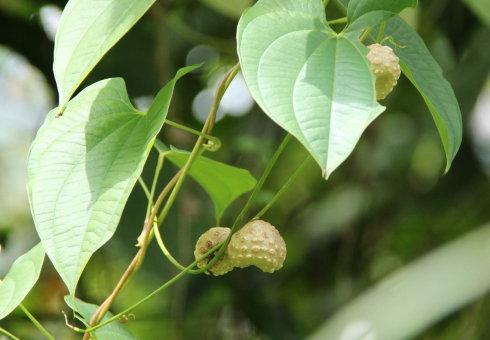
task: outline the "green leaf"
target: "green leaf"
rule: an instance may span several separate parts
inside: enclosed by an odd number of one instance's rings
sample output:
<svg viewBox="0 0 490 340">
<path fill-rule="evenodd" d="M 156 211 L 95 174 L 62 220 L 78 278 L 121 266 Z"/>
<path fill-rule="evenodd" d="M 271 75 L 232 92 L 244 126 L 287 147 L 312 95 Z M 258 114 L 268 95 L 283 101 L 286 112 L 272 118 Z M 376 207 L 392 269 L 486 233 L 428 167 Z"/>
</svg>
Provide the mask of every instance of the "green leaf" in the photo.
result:
<svg viewBox="0 0 490 340">
<path fill-rule="evenodd" d="M 130 103 L 123 80 L 119 78 L 103 80 L 86 88 L 68 104 L 62 117 L 56 119 L 54 109 L 48 116 L 31 147 L 28 166 L 29 174 L 28 188 L 36 228 L 48 255 L 73 296 L 80 276 L 86 264 L 94 252 L 113 236 L 130 193 L 142 170 L 152 145 L 165 120 L 176 81 L 196 67 L 188 67 L 179 71 L 176 77 L 161 90 L 148 114 L 137 111 Z"/>
<path fill-rule="evenodd" d="M 54 60 L 53 68 L 59 94 L 59 104 L 62 108 L 70 99 L 78 87 L 104 55 L 116 44 L 153 4 L 156 0 L 70 0 L 63 11 L 55 41 Z"/>
<path fill-rule="evenodd" d="M 321 0 L 262 0 L 245 12 L 239 23 L 237 36 L 239 57 L 243 74 L 251 93 L 264 112 L 279 125 L 298 139 L 312 155 L 323 170 L 326 178 L 350 155 L 366 127 L 385 109 L 375 101 L 374 77 L 371 73 L 366 59 L 367 49 L 356 40 L 335 33 L 327 24 Z"/>
<path fill-rule="evenodd" d="M 413 339 L 422 331 L 439 320 L 490 292 L 490 226 L 487 225 L 435 250 L 415 262 L 404 267 L 383 280 L 354 300 L 322 325 L 309 339 L 313 340 L 334 339 Z"/>
<path fill-rule="evenodd" d="M 256 184 L 256 179 L 252 176 L 248 170 L 235 167 L 200 156 L 194 162 L 190 169 L 189 174 L 195 181 L 199 183 L 212 199 L 215 209 L 215 215 L 217 220 L 219 220 L 228 206 L 243 194 L 252 190 Z M 165 154 L 165 158 L 174 164 L 179 167 L 183 167 L 189 157 L 190 153 L 173 148 L 169 149 L 157 139 L 156 144 L 160 152 Z"/>
<path fill-rule="evenodd" d="M 488 0 L 463 0 L 463 1 L 473 12 L 482 22 L 482 23 L 488 27 L 490 27 L 490 1 Z"/>
<path fill-rule="evenodd" d="M 388 24 L 385 30 L 385 35 L 392 38 L 389 43 L 400 59 L 401 70 L 419 91 L 432 115 L 438 130 L 444 147 L 447 160 L 446 172 L 449 169 L 459 149 L 462 138 L 462 120 L 459 105 L 452 88 L 448 81 L 444 77 L 441 69 L 430 53 L 422 39 L 411 27 L 398 17 L 394 17 L 388 21 Z"/>
<path fill-rule="evenodd" d="M 211 8 L 224 15 L 233 18 L 239 18 L 243 11 L 252 5 L 253 0 L 200 0 L 205 4 Z"/>
<path fill-rule="evenodd" d="M 392 12 L 379 10 L 380 11 L 375 11 L 369 12 L 363 15 L 347 26 L 345 30 L 347 34 L 357 34 L 361 31 L 367 28 L 375 26 L 379 24 L 383 21 L 385 21 L 396 15 Z"/>
<path fill-rule="evenodd" d="M 389 0 L 351 0 L 348 6 L 347 15 L 349 22 L 354 22 L 354 21 L 367 13 L 375 11 L 385 11 L 395 13 L 399 13 L 404 9 L 408 7 L 416 7 L 418 2 L 417 0 L 395 0 L 397 1 Z"/>
<path fill-rule="evenodd" d="M 117 321 L 114 321 L 94 331 L 95 338 L 103 340 L 124 340 L 137 339 L 133 334 L 132 335 L 125 325 Z M 77 298 L 70 296 L 65 296 L 65 301 L 68 306 L 73 310 L 79 314 L 86 325 L 88 325 L 90 320 L 92 316 L 97 310 L 98 306 L 93 304 L 87 303 Z M 109 311 L 101 321 L 104 321 L 114 316 Z"/>
<path fill-rule="evenodd" d="M 0 283 L 0 320 L 4 318 L 12 312 L 17 306 L 21 304 L 24 299 L 38 280 L 45 256 L 44 250 L 41 244 L 38 244 L 25 254 L 20 257 L 14 262 L 6 276 Z"/>
</svg>

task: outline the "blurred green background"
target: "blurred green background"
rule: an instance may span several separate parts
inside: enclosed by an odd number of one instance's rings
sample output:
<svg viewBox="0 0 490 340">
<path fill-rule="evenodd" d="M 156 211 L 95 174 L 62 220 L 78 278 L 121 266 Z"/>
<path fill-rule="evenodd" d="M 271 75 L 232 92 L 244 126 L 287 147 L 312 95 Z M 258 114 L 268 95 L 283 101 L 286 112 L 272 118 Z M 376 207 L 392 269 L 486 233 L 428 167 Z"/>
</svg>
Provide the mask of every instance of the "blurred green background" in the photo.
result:
<svg viewBox="0 0 490 340">
<path fill-rule="evenodd" d="M 465 131 L 462 147 L 448 175 L 442 175 L 445 159 L 436 129 L 422 99 L 404 77 L 385 103 L 389 109 L 371 125 L 348 161 L 325 182 L 317 166 L 311 163 L 287 194 L 265 217 L 280 230 L 287 243 L 288 255 L 284 268 L 271 276 L 255 269 L 235 270 L 223 277 L 190 276 L 136 310 L 127 326 L 140 339 L 302 339 L 314 334 L 320 339 L 330 339 L 339 311 L 352 323 L 342 324 L 339 339 L 386 339 L 381 328 L 390 326 L 398 336 L 420 339 L 490 339 L 490 240 L 488 228 L 437 253 L 438 248 L 483 226 L 490 221 L 490 0 L 421 0 L 419 9 L 406 11 L 401 15 L 419 31 L 455 89 L 462 111 Z M 125 78 L 132 101 L 143 109 L 178 67 L 205 61 L 205 67 L 179 82 L 169 118 L 198 129 L 207 110 L 217 81 L 236 60 L 234 33 L 239 15 L 253 0 L 159 0 L 126 37 L 106 56 L 87 80 L 84 86 L 100 79 L 118 76 Z M 25 190 L 27 149 L 48 110 L 57 102 L 52 66 L 53 38 L 64 0 L 0 0 L 0 244 L 0 277 L 5 274 L 13 260 L 37 242 L 28 207 Z M 215 132 L 224 145 L 212 158 L 250 170 L 257 178 L 284 134 L 252 101 L 241 78 L 237 77 L 224 100 Z M 136 186 L 115 237 L 94 256 L 80 281 L 78 297 L 88 302 L 100 303 L 109 293 L 136 251 L 134 245 L 142 225 L 146 204 L 143 192 Z M 162 229 L 171 250 L 182 262 L 191 263 L 194 244 L 199 235 L 213 225 L 213 206 L 204 192 L 190 178 Z M 67 291 L 47 260 L 40 280 L 25 303 L 59 339 L 78 338 L 64 324 L 61 310 L 69 311 L 62 298 Z M 154 243 L 139 274 L 117 301 L 113 309 L 117 311 L 133 303 L 176 273 L 174 268 L 162 257 Z M 298 143 L 290 144 L 254 208 L 261 209 L 305 157 L 306 153 Z M 25 340 L 41 338 L 22 312 L 15 312 L 0 324 Z M 192 147 L 194 137 L 166 125 L 160 137 L 167 143 L 182 148 Z M 386 291 L 375 289 L 370 301 L 364 293 L 394 273 L 399 282 Z M 231 222 L 244 200 L 240 201 L 225 213 L 224 225 Z M 341 7 L 331 4 L 327 12 L 329 19 L 342 16 Z M 407 267 L 422 256 L 430 256 L 428 263 Z M 168 179 L 176 170 L 167 164 L 163 176 Z M 148 178 L 156 158 L 153 153 L 146 168 Z M 369 316 L 386 321 L 379 328 Z M 348 317 L 363 312 L 367 319 Z"/>
</svg>

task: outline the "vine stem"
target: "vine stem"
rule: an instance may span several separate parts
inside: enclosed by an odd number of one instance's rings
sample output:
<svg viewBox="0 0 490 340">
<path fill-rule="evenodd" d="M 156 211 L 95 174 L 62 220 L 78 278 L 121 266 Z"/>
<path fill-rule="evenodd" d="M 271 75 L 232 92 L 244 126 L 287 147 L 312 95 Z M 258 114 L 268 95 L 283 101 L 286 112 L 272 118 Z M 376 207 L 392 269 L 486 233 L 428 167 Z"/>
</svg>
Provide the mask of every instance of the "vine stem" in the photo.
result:
<svg viewBox="0 0 490 340">
<path fill-rule="evenodd" d="M 159 293 L 172 285 L 188 273 L 188 271 L 195 267 L 198 262 L 206 258 L 218 249 L 223 244 L 219 244 L 214 247 L 202 256 L 196 260 L 158 288 L 137 302 L 132 305 L 121 312 L 106 320 L 96 325 L 91 327 L 84 330 L 76 329 L 76 331 L 83 332 L 86 334 L 88 334 L 118 319 L 126 314 L 130 312 Z"/>
<path fill-rule="evenodd" d="M 255 220 L 260 218 L 273 206 L 292 185 L 296 179 L 303 170 L 308 163 L 312 156 L 308 155 L 301 164 L 289 178 L 287 181 L 275 195 L 269 202 L 266 206 L 255 215 L 253 219 Z"/>
<path fill-rule="evenodd" d="M 0 328 L 0 333 L 5 335 L 10 338 L 14 340 L 19 340 L 21 339 L 15 336 L 11 333 L 9 332 L 5 329 L 1 327 Z"/>
<path fill-rule="evenodd" d="M 117 296 L 127 283 L 135 272 L 138 270 L 142 263 L 148 247 L 152 228 L 152 222 L 156 217 L 158 210 L 163 201 L 175 184 L 180 176 L 180 170 L 167 184 L 160 194 L 153 207 L 150 216 L 146 218 L 142 232 L 138 238 L 138 245 L 140 248 L 118 282 L 112 292 L 99 307 L 90 320 L 91 325 L 97 324 L 104 316 L 110 308 Z M 89 339 L 90 335 L 86 333 L 83 339 Z"/>
<path fill-rule="evenodd" d="M 23 304 L 20 304 L 19 307 L 34 325 L 46 338 L 50 340 L 54 340 L 55 339 L 42 325 L 30 312 Z"/>
<path fill-rule="evenodd" d="M 292 135 L 288 133 L 284 138 L 279 146 L 274 153 L 266 167 L 261 177 L 255 186 L 249 198 L 232 225 L 230 234 L 224 242 L 214 257 L 214 258 L 209 261 L 207 265 L 198 271 L 203 272 L 212 267 L 221 257 L 224 253 L 230 241 L 232 236 L 236 231 L 238 227 L 242 224 L 243 220 L 249 211 L 253 204 L 257 195 L 261 190 L 265 182 L 269 176 L 272 170 L 280 156 L 283 152 L 290 141 L 292 137 Z"/>
<path fill-rule="evenodd" d="M 226 75 L 218 87 L 207 119 L 202 130 L 203 135 L 200 135 L 185 165 L 181 168 L 182 174 L 179 178 L 162 211 L 156 223 L 153 227 L 153 231 L 157 239 L 162 243 L 162 238 L 159 227 L 165 219 L 177 196 L 177 195 L 181 188 L 185 178 L 195 160 L 200 155 L 203 150 L 203 145 L 206 139 L 204 135 L 207 134 L 211 134 L 221 100 L 228 87 L 240 69 L 240 65 L 236 64 Z"/>
<path fill-rule="evenodd" d="M 151 213 L 145 220 L 143 230 L 138 239 L 139 250 L 126 270 L 123 274 L 113 291 L 99 307 L 90 320 L 90 325 L 98 325 L 112 305 L 117 296 L 141 265 L 143 261 L 151 239 L 154 233 L 161 237 L 158 226 L 164 220 L 173 204 L 187 174 L 194 161 L 200 154 L 203 149 L 203 145 L 206 140 L 206 135 L 210 135 L 214 126 L 217 111 L 221 100 L 226 90 L 240 69 L 240 65 L 236 64 L 228 73 L 223 80 L 217 90 L 209 115 L 203 128 L 186 163 L 161 192 L 151 211 Z M 153 224 L 159 209 L 164 199 L 170 192 L 170 194 L 161 213 L 158 217 L 154 228 Z M 90 337 L 90 333 L 85 333 L 83 339 L 88 340 Z M 156 179 L 154 178 L 153 184 L 155 184 Z M 186 270 L 181 276 L 188 272 Z"/>
<path fill-rule="evenodd" d="M 184 268 L 174 259 L 182 270 L 176 275 L 161 286 L 137 302 L 121 312 L 102 322 L 94 325 L 84 330 L 80 330 L 76 329 L 76 331 L 84 332 L 84 338 L 88 338 L 89 334 L 97 329 L 106 325 L 118 319 L 122 316 L 130 312 L 159 293 L 172 285 L 183 277 L 191 272 L 196 273 L 200 273 L 204 272 L 213 265 L 220 257 L 226 248 L 233 233 L 241 223 L 251 207 L 254 201 L 256 196 L 260 191 L 280 156 L 285 149 L 292 137 L 290 134 L 287 134 L 275 152 L 265 169 L 259 181 L 258 181 L 245 205 L 235 220 L 229 237 L 221 244 L 214 247 L 205 254 L 196 260 L 190 265 Z M 199 269 L 192 270 L 198 262 L 217 251 L 216 256 L 208 263 L 206 267 Z M 288 181 L 286 185 L 290 186 L 292 182 L 297 176 L 304 165 L 303 163 Z M 160 234 L 158 230 L 158 222 L 153 222 L 153 229 L 158 240 Z M 230 79 L 224 82 L 228 86 L 231 81 Z M 278 191 L 277 199 L 280 196 Z M 154 219 L 156 216 L 150 216 Z"/>
<path fill-rule="evenodd" d="M 333 25 L 347 23 L 348 19 L 347 17 L 342 17 L 340 18 L 328 21 L 328 23 L 329 25 Z"/>
</svg>

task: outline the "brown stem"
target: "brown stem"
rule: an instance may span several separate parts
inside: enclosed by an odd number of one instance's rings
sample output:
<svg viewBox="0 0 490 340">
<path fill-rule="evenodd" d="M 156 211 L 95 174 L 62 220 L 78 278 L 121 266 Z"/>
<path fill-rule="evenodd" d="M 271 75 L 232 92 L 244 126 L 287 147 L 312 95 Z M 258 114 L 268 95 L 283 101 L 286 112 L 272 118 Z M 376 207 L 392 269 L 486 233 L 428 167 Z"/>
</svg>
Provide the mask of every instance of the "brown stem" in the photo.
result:
<svg viewBox="0 0 490 340">
<path fill-rule="evenodd" d="M 145 222 L 142 232 L 138 238 L 138 245 L 140 248 L 129 265 L 110 295 L 106 299 L 99 307 L 90 320 L 90 324 L 94 325 L 100 322 L 111 306 L 117 296 L 127 283 L 131 277 L 140 267 L 146 254 L 151 234 L 153 222 L 156 217 L 159 208 L 168 194 L 175 185 L 182 172 L 180 170 L 168 183 L 159 195 L 152 209 L 151 213 Z M 90 339 L 90 334 L 86 333 L 83 339 Z"/>
<path fill-rule="evenodd" d="M 202 130 L 203 135 L 200 135 L 186 163 L 165 187 L 160 194 L 152 209 L 151 214 L 145 222 L 142 232 L 138 238 L 138 242 L 139 250 L 122 276 L 113 291 L 99 307 L 90 320 L 90 325 L 94 326 L 99 323 L 110 308 L 117 296 L 141 265 L 144 259 L 150 240 L 153 235 L 152 231 L 159 233 L 158 225 L 160 224 L 172 205 L 185 177 L 193 163 L 200 153 L 206 140 L 205 134 L 210 135 L 214 126 L 217 111 L 221 100 L 226 90 L 241 67 L 237 64 L 227 73 L 216 92 L 214 100 L 207 119 Z M 158 220 L 156 228 L 152 228 L 158 213 L 158 211 L 165 198 L 170 192 L 170 196 Z M 90 340 L 90 332 L 84 334 L 83 340 Z"/>
</svg>

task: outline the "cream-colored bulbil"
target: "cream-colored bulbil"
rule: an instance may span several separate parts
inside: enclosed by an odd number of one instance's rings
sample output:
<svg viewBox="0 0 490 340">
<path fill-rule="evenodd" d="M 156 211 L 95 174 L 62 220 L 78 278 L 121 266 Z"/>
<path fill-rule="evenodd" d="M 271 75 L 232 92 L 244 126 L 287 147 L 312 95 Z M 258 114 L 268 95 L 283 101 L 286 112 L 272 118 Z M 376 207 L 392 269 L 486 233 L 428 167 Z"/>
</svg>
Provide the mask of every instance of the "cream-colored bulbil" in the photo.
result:
<svg viewBox="0 0 490 340">
<path fill-rule="evenodd" d="M 243 228 L 233 235 L 227 250 L 229 256 L 236 267 L 244 268 L 253 265 L 265 272 L 271 273 L 281 268 L 286 257 L 286 246 L 284 241 L 278 230 L 273 226 L 267 222 L 260 220 L 256 220 L 248 223 Z"/>
<path fill-rule="evenodd" d="M 199 238 L 196 244 L 194 253 L 196 260 L 203 256 L 210 250 L 219 244 L 224 242 L 227 238 L 231 232 L 230 228 L 220 227 L 213 227 L 208 230 L 203 234 Z M 221 258 L 210 268 L 207 270 L 211 273 L 216 276 L 223 275 L 227 273 L 232 270 L 234 266 L 226 251 Z M 213 257 L 213 254 L 211 256 L 200 261 L 198 261 L 197 266 L 200 268 L 204 268 Z"/>
<path fill-rule="evenodd" d="M 369 50 L 367 57 L 370 63 L 371 70 L 376 78 L 376 94 L 377 100 L 385 99 L 392 91 L 396 85 L 400 76 L 401 72 L 399 63 L 399 59 L 390 47 L 381 45 L 376 43 L 368 46 Z"/>
</svg>

